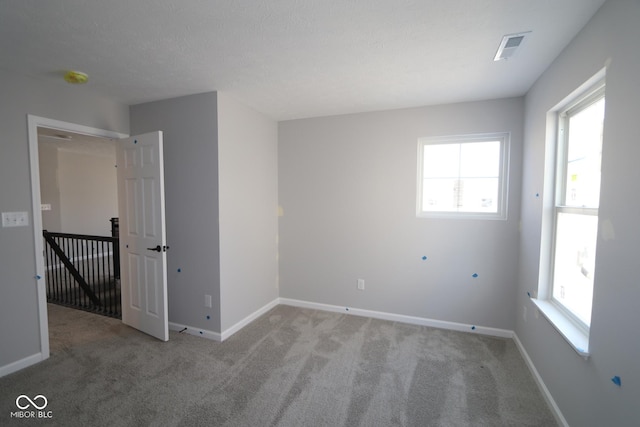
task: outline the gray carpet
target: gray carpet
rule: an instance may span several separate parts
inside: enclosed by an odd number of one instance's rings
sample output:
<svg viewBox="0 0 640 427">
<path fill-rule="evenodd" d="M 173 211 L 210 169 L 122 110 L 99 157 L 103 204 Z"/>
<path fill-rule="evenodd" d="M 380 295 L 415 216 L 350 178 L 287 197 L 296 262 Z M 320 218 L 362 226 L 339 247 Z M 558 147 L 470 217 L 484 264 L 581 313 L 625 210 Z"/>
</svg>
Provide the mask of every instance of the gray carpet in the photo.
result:
<svg viewBox="0 0 640 427">
<path fill-rule="evenodd" d="M 171 332 L 169 342 L 163 343 L 121 324 L 118 320 L 49 304 L 52 357 L 46 361 L 0 379 L 0 425 L 123 426 L 557 426 L 513 341 L 341 314 L 282 306 L 274 308 L 223 343 Z M 15 399 L 22 394 L 32 397 L 40 394 L 46 396 L 52 419 L 31 420 L 10 418 L 10 413 L 17 411 Z"/>
</svg>

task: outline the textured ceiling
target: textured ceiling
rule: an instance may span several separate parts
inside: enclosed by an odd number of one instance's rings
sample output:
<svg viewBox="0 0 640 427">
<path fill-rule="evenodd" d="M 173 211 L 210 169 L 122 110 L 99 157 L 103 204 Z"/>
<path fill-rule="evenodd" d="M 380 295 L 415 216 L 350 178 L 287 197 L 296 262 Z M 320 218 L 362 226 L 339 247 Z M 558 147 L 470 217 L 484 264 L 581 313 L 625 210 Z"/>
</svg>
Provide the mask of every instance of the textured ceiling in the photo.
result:
<svg viewBox="0 0 640 427">
<path fill-rule="evenodd" d="M 0 5 L 0 68 L 66 84 L 61 78 L 61 70 L 76 69 L 90 74 L 89 84 L 68 90 L 92 90 L 132 104 L 215 90 L 226 91 L 239 100 L 277 120 L 497 98 L 523 95 L 552 61 L 597 10 L 605 0 L 270 0 L 119 0 L 97 1 L 75 0 L 1 0 Z M 503 35 L 532 30 L 515 56 L 507 61 L 492 61 Z"/>
</svg>

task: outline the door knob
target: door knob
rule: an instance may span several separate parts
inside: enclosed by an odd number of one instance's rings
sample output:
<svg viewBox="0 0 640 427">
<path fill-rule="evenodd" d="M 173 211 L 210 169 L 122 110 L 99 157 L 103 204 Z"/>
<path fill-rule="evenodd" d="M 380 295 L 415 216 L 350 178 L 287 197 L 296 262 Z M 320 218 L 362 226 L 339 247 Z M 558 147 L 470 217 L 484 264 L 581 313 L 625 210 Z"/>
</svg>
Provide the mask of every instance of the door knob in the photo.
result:
<svg viewBox="0 0 640 427">
<path fill-rule="evenodd" d="M 169 248 L 169 246 L 163 246 L 157 245 L 156 247 L 152 248 L 146 248 L 149 250 L 160 252 L 166 252 Z"/>
</svg>

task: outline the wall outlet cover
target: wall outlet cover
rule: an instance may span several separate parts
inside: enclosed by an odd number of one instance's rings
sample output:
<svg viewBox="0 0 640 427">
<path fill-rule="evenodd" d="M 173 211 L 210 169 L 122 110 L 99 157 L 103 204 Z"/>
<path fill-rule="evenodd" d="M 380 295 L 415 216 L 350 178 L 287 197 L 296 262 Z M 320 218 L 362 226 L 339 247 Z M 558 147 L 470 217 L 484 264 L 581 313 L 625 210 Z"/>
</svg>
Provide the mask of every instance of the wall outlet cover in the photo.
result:
<svg viewBox="0 0 640 427">
<path fill-rule="evenodd" d="M 29 225 L 28 216 L 28 212 L 2 212 L 2 227 L 16 227 L 27 226 Z"/>
</svg>

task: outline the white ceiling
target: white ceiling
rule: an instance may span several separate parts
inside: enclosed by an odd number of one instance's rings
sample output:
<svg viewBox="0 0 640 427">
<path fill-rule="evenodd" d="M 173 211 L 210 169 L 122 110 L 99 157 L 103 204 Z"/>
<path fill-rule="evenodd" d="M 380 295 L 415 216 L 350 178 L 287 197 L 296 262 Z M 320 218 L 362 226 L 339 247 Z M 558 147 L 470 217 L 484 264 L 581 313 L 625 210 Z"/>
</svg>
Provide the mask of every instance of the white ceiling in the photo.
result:
<svg viewBox="0 0 640 427">
<path fill-rule="evenodd" d="M 523 95 L 602 4 L 604 0 L 231 0 L 21 0 L 0 2 L 0 69 L 52 80 L 63 86 L 62 70 L 75 69 L 89 73 L 89 84 L 68 90 L 91 90 L 108 95 L 128 105 L 213 90 L 224 91 L 276 120 L 479 100 Z M 492 61 L 503 35 L 532 30 L 515 56 L 507 61 Z"/>
</svg>

